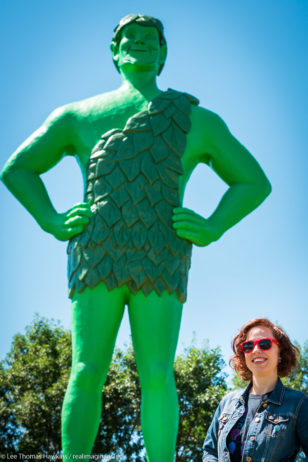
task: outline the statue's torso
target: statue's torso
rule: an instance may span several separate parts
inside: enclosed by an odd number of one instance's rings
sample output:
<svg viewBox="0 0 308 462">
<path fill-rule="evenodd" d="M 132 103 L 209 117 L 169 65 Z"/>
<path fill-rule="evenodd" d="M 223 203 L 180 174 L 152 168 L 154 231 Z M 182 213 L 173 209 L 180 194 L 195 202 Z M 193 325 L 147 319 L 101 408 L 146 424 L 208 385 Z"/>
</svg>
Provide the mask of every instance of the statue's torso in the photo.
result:
<svg viewBox="0 0 308 462">
<path fill-rule="evenodd" d="M 122 129 L 124 128 L 128 119 L 138 113 L 147 109 L 149 102 L 143 98 L 129 98 L 117 90 L 112 92 L 97 96 L 73 105 L 73 108 L 77 122 L 74 127 L 76 143 L 76 155 L 84 177 L 86 179 L 86 169 L 90 154 L 94 146 L 103 134 L 115 128 Z M 181 161 L 183 168 L 183 173 L 180 179 L 179 189 L 181 200 L 183 196 L 185 186 L 193 169 L 198 162 L 196 154 L 193 152 L 193 148 L 190 137 L 188 132 L 185 151 L 182 156 Z"/>
<path fill-rule="evenodd" d="M 192 105 L 198 104 L 198 99 L 169 89 L 148 103 L 145 109 L 129 118 L 123 128 L 114 128 L 103 134 L 93 150 L 87 164 L 85 201 L 92 203 L 93 217 L 84 232 L 72 239 L 68 248 L 69 260 L 69 278 L 71 291 L 82 291 L 86 286 L 93 287 L 102 280 L 110 289 L 126 284 L 133 293 L 141 290 L 146 294 L 153 290 L 160 294 L 165 290 L 171 293 L 176 292 L 181 302 L 185 301 L 188 271 L 190 264 L 191 246 L 189 242 L 177 237 L 172 227 L 173 208 L 181 206 L 179 180 L 183 174 L 181 159 L 185 151 L 187 135 L 191 127 L 190 114 Z"/>
</svg>

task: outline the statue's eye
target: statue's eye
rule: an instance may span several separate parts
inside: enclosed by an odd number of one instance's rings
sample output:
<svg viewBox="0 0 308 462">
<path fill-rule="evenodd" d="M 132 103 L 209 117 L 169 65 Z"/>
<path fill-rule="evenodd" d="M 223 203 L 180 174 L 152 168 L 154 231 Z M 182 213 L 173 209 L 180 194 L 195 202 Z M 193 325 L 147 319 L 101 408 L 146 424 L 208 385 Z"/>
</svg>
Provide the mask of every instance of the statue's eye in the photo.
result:
<svg viewBox="0 0 308 462">
<path fill-rule="evenodd" d="M 133 29 L 132 28 L 128 28 L 124 30 L 122 34 L 122 38 L 127 38 L 129 39 L 134 38 L 135 33 Z"/>
</svg>

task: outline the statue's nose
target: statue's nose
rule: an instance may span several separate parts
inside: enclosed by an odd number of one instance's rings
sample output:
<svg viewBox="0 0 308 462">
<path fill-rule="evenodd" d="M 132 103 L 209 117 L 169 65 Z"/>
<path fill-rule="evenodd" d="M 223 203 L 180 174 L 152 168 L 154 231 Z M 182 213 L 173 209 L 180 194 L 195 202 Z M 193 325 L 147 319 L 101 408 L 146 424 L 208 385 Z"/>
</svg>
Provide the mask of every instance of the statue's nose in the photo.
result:
<svg viewBox="0 0 308 462">
<path fill-rule="evenodd" d="M 135 43 L 138 44 L 144 44 L 145 42 L 144 37 L 142 32 L 138 31 L 138 32 L 135 36 Z"/>
</svg>

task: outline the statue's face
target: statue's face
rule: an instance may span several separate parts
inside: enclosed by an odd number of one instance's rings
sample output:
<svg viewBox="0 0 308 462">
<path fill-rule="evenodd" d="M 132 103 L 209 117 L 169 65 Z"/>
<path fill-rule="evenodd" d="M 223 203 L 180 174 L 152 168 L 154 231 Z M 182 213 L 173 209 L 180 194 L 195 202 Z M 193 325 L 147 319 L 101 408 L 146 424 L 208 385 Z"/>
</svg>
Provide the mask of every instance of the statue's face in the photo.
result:
<svg viewBox="0 0 308 462">
<path fill-rule="evenodd" d="M 160 43 L 158 30 L 154 27 L 147 26 L 143 26 L 133 23 L 125 27 L 122 32 L 119 44 L 114 46 L 112 50 L 114 59 L 116 61 L 119 68 L 125 70 L 125 67 L 131 71 L 139 72 L 142 71 L 155 71 L 155 75 L 157 74 L 161 64 L 165 61 L 165 47 L 161 47 Z"/>
</svg>

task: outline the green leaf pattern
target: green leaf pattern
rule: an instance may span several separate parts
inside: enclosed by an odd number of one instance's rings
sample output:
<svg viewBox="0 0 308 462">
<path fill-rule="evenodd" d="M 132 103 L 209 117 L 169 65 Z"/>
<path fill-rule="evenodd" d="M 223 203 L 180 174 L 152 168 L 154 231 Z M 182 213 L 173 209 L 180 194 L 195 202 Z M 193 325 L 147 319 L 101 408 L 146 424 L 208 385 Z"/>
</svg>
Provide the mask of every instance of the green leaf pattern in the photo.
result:
<svg viewBox="0 0 308 462">
<path fill-rule="evenodd" d="M 85 200 L 92 204 L 93 215 L 89 224 L 82 233 L 71 240 L 68 246 L 68 270 L 70 297 L 75 289 L 80 292 L 87 286 L 93 288 L 100 282 L 104 282 L 109 290 L 126 284 L 134 294 L 141 290 L 146 295 L 154 290 L 159 296 L 166 289 L 170 294 L 175 292 L 182 303 L 186 300 L 187 281 L 191 257 L 191 243 L 177 237 L 172 227 L 172 217 L 173 209 L 180 206 L 179 193 L 179 176 L 183 173 L 181 160 L 186 144 L 186 135 L 191 128 L 190 113 L 192 104 L 198 104 L 198 100 L 190 95 L 169 89 L 149 103 L 147 110 L 136 114 L 128 120 L 123 130 L 113 129 L 104 134 L 94 148 L 88 162 Z"/>
</svg>

